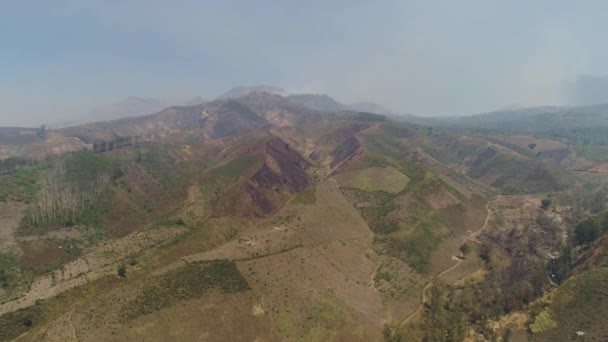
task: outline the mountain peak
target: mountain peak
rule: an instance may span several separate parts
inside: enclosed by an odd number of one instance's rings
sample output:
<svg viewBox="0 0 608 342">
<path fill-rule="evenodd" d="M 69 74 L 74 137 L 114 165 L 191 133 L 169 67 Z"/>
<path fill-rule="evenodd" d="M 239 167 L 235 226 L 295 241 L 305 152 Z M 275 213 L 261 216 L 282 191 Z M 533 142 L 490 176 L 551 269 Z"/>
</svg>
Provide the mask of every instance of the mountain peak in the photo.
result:
<svg viewBox="0 0 608 342">
<path fill-rule="evenodd" d="M 254 92 L 262 92 L 284 96 L 288 94 L 288 91 L 282 88 L 274 86 L 266 85 L 258 85 L 254 86 L 238 86 L 231 89 L 227 92 L 217 97 L 217 100 L 234 99 L 242 97 Z"/>
</svg>

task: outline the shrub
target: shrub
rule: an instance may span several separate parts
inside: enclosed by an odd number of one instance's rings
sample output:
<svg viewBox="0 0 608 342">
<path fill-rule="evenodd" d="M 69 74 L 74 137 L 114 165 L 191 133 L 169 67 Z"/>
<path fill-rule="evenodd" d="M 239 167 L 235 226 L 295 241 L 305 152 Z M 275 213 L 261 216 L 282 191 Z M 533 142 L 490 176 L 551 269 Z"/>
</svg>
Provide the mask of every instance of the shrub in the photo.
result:
<svg viewBox="0 0 608 342">
<path fill-rule="evenodd" d="M 129 256 L 128 262 L 130 266 L 134 266 L 137 265 L 138 262 L 136 258 L 132 256 L 130 258 Z"/>
<path fill-rule="evenodd" d="M 601 236 L 602 228 L 599 221 L 595 219 L 588 219 L 579 223 L 575 228 L 575 239 L 577 244 L 581 245 L 590 243 L 596 240 Z"/>
<path fill-rule="evenodd" d="M 31 314 L 27 314 L 27 315 L 23 317 L 22 321 L 23 325 L 29 328 L 30 327 L 33 325 L 33 319 Z"/>
<path fill-rule="evenodd" d="M 118 267 L 117 271 L 117 275 L 122 278 L 126 277 L 126 266 L 124 264 L 120 264 Z"/>
<path fill-rule="evenodd" d="M 541 208 L 546 210 L 551 204 L 552 203 L 551 199 L 547 198 L 545 198 L 541 200 Z"/>
<path fill-rule="evenodd" d="M 463 256 L 466 256 L 470 251 L 470 247 L 467 243 L 463 243 L 459 248 Z"/>
</svg>

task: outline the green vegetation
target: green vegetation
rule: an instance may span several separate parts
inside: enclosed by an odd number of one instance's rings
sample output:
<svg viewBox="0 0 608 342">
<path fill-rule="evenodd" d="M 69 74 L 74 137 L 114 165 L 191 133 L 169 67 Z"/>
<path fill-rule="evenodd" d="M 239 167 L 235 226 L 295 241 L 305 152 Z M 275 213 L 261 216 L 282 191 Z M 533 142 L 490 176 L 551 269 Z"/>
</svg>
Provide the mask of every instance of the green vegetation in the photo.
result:
<svg viewBox="0 0 608 342">
<path fill-rule="evenodd" d="M 226 293 L 239 292 L 248 290 L 249 286 L 232 261 L 217 261 L 202 264 L 190 264 L 179 269 L 170 271 L 160 276 L 147 280 L 139 293 L 135 298 L 124 305 L 122 314 L 128 319 L 132 319 L 154 312 L 171 305 L 179 301 L 200 296 L 211 288 L 219 288 Z"/>
<path fill-rule="evenodd" d="M 313 205 L 316 203 L 316 189 L 315 187 L 311 187 L 302 191 L 295 195 L 293 202 L 294 204 Z"/>
<path fill-rule="evenodd" d="M 576 149 L 578 155 L 592 160 L 599 161 L 603 161 L 608 160 L 608 146 L 602 146 L 582 145 L 578 145 Z"/>
<path fill-rule="evenodd" d="M 371 230 L 375 233 L 380 234 L 388 234 L 396 231 L 399 229 L 398 222 L 386 216 L 397 207 L 394 202 L 395 195 L 384 192 L 367 192 L 362 190 L 352 189 L 342 189 L 342 192 L 348 197 L 355 198 L 358 203 L 364 203 L 369 205 L 358 208 L 362 215 L 369 225 Z"/>
<path fill-rule="evenodd" d="M 117 269 L 117 275 L 121 278 L 125 278 L 126 276 L 126 266 L 124 264 L 120 264 Z"/>
<path fill-rule="evenodd" d="M 545 198 L 541 200 L 541 208 L 545 210 L 548 209 L 552 202 L 553 201 L 549 198 Z"/>
<path fill-rule="evenodd" d="M 26 214 L 25 223 L 31 227 L 49 225 L 72 225 L 80 222 L 83 217 L 92 215 L 87 211 L 96 211 L 100 200 L 107 197 L 112 179 L 120 176 L 121 169 L 117 162 L 108 160 L 89 151 L 72 153 L 53 163 L 44 173 L 41 178 L 36 199 L 30 206 Z"/>
<path fill-rule="evenodd" d="M 245 172 L 253 166 L 258 162 L 258 158 L 256 156 L 246 155 L 241 155 L 226 163 L 212 169 L 209 175 L 210 178 L 214 178 L 219 177 L 237 179 Z"/>
<path fill-rule="evenodd" d="M 33 323 L 33 319 L 31 314 L 26 314 L 23 318 L 22 322 L 24 326 L 28 328 L 32 327 Z"/>
<path fill-rule="evenodd" d="M 356 121 L 369 122 L 382 122 L 386 121 L 386 117 L 384 115 L 376 114 L 365 112 L 349 112 L 345 113 L 341 113 L 340 115 L 348 119 Z"/>
<path fill-rule="evenodd" d="M 139 147 L 136 151 L 136 163 L 141 166 L 151 178 L 155 180 L 164 190 L 174 190 L 183 186 L 190 181 L 195 172 L 193 163 L 180 158 L 173 150 L 182 148 L 172 144 L 154 144 L 145 146 L 146 148 Z M 163 197 L 170 195 L 171 191 L 162 193 Z"/>
<path fill-rule="evenodd" d="M 338 181 L 342 187 L 350 188 L 354 188 L 370 192 L 375 191 L 382 191 L 394 194 L 401 192 L 407 185 L 410 179 L 404 174 L 393 167 L 371 167 L 365 169 L 346 172 L 341 174 L 337 177 Z"/>
<path fill-rule="evenodd" d="M 605 229 L 603 225 L 601 220 L 597 218 L 592 218 L 583 221 L 577 224 L 575 228 L 575 240 L 577 244 L 581 245 L 588 244 L 595 241 L 599 238 Z"/>
<path fill-rule="evenodd" d="M 604 317 L 608 311 L 608 295 L 605 291 L 608 287 L 608 269 L 604 267 L 593 267 L 570 278 L 548 296 L 547 300 L 540 300 L 533 305 L 533 310 L 537 313 L 533 323 L 530 328 L 534 332 L 544 331 L 547 337 L 556 340 L 563 336 L 571 336 L 577 331 L 585 331 L 589 340 L 605 340 L 605 322 L 597 317 Z"/>
<path fill-rule="evenodd" d="M 5 201 L 8 199 L 30 203 L 35 200 L 40 187 L 39 180 L 40 174 L 44 169 L 44 165 L 20 166 L 14 174 L 0 175 L 0 201 Z"/>
<path fill-rule="evenodd" d="M 114 176 L 113 172 L 119 172 L 119 170 L 113 168 L 113 161 L 112 161 L 90 151 L 83 151 L 79 152 L 76 152 L 65 158 L 65 172 L 63 176 L 65 180 L 76 182 L 89 182 L 104 174 L 110 174 Z"/>
<path fill-rule="evenodd" d="M 351 314 L 346 305 L 342 302 L 332 293 L 328 291 L 322 291 L 316 298 L 313 307 L 313 316 L 318 320 L 327 328 L 336 328 L 347 322 L 351 319 Z"/>
<path fill-rule="evenodd" d="M 531 332 L 535 334 L 548 330 L 552 329 L 557 327 L 557 323 L 553 319 L 548 311 L 544 310 L 538 315 L 536 317 L 530 327 Z"/>
<path fill-rule="evenodd" d="M 528 146 L 530 150 L 534 150 L 536 146 L 536 145 L 535 143 L 532 143 L 528 144 Z"/>
<path fill-rule="evenodd" d="M 471 249 L 470 245 L 465 242 L 459 248 L 464 258 L 469 253 Z"/>
<path fill-rule="evenodd" d="M 10 252 L 6 253 L 0 253 L 0 284 L 2 288 L 6 290 L 11 288 L 19 278 L 21 274 L 20 270 L 17 263 L 17 254 Z"/>
<path fill-rule="evenodd" d="M 416 228 L 413 232 L 405 237 L 391 237 L 387 244 L 389 248 L 389 254 L 407 261 L 408 265 L 419 272 L 424 272 L 430 264 L 430 257 L 432 253 L 438 246 L 441 240 L 441 238 L 434 233 L 423 223 Z"/>
<path fill-rule="evenodd" d="M 434 341 L 461 341 L 464 339 L 466 330 L 466 322 L 465 309 L 467 304 L 466 299 L 460 296 L 454 291 L 449 292 L 445 286 L 438 284 L 434 284 L 430 290 L 430 301 L 424 314 L 425 328 L 425 340 Z M 450 306 L 445 306 L 447 301 Z"/>
</svg>

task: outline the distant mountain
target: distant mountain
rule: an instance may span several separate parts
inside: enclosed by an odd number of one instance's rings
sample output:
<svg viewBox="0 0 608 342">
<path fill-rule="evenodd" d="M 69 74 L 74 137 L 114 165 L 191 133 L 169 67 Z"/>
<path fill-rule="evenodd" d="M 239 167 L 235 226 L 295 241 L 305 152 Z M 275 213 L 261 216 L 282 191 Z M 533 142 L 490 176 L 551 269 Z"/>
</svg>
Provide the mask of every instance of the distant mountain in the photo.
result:
<svg viewBox="0 0 608 342">
<path fill-rule="evenodd" d="M 271 94 L 275 94 L 285 96 L 289 94 L 285 89 L 278 87 L 266 85 L 258 85 L 256 86 L 241 86 L 233 88 L 227 92 L 221 95 L 216 98 L 217 100 L 236 99 L 247 95 L 254 92 L 263 92 Z"/>
<path fill-rule="evenodd" d="M 178 102 L 173 103 L 174 105 L 191 106 L 203 104 L 203 103 L 208 102 L 208 101 L 200 96 L 197 96 L 182 102 L 176 101 Z"/>
<path fill-rule="evenodd" d="M 359 103 L 354 103 L 349 106 L 350 109 L 354 111 L 365 112 L 388 115 L 393 114 L 393 112 L 389 109 L 382 105 L 376 103 L 370 102 L 357 102 Z"/>
<path fill-rule="evenodd" d="M 535 107 L 512 110 L 501 110 L 469 116 L 451 117 L 418 117 L 414 116 L 402 117 L 402 120 L 422 125 L 455 129 L 470 130 L 480 132 L 520 133 L 536 135 L 550 138 L 567 139 L 573 144 L 594 145 L 608 145 L 608 104 L 573 107 L 565 107 L 553 106 Z"/>
<path fill-rule="evenodd" d="M 347 106 L 337 101 L 331 97 L 327 95 L 321 94 L 290 94 L 287 98 L 292 101 L 307 107 L 311 109 L 317 110 L 325 112 L 336 112 L 350 109 Z"/>
<path fill-rule="evenodd" d="M 118 138 L 131 137 L 139 137 L 146 140 L 155 140 L 172 135 L 184 136 L 188 134 L 194 134 L 213 139 L 235 135 L 271 125 L 282 126 L 290 126 L 318 121 L 322 119 L 324 115 L 301 105 L 292 102 L 281 96 L 260 92 L 254 92 L 237 99 L 217 100 L 193 106 L 175 106 L 167 108 L 154 114 L 92 123 L 56 130 L 56 132 L 69 137 L 76 137 L 87 143 L 92 143 L 98 141 L 110 141 Z"/>
<path fill-rule="evenodd" d="M 106 121 L 120 118 L 141 116 L 154 113 L 159 111 L 168 106 L 164 101 L 152 98 L 145 98 L 132 96 L 109 105 L 99 107 L 91 110 L 86 121 Z M 89 118 L 94 120 L 88 120 Z"/>
<path fill-rule="evenodd" d="M 327 112 L 352 111 L 361 112 L 365 112 L 388 115 L 386 114 L 392 114 L 392 111 L 381 105 L 371 102 L 360 102 L 349 105 L 341 103 L 329 96 L 324 94 L 289 94 L 288 99 L 312 109 Z"/>
</svg>

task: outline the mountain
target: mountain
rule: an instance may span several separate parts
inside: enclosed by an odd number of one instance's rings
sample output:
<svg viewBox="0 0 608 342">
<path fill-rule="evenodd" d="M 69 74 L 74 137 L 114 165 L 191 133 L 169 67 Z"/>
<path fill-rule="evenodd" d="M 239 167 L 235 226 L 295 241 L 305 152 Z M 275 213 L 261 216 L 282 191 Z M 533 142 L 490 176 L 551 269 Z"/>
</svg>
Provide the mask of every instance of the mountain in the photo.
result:
<svg viewBox="0 0 608 342">
<path fill-rule="evenodd" d="M 360 102 L 349 105 L 343 104 L 337 101 L 328 95 L 320 94 L 290 94 L 287 98 L 292 101 L 300 104 L 312 109 L 325 112 L 332 112 L 349 111 L 364 112 L 388 115 L 392 114 L 392 112 L 382 105 L 370 102 Z"/>
<path fill-rule="evenodd" d="M 378 114 L 389 115 L 393 114 L 393 112 L 389 109 L 382 105 L 376 103 L 370 102 L 357 102 L 359 103 L 354 103 L 350 105 L 349 104 L 349 109 L 354 111 L 374 113 Z"/>
<path fill-rule="evenodd" d="M 336 112 L 343 111 L 349 109 L 349 107 L 339 102 L 332 98 L 327 95 L 309 94 L 290 94 L 287 98 L 292 101 L 300 104 L 309 108 L 320 111 L 329 112 Z"/>
<path fill-rule="evenodd" d="M 204 103 L 209 101 L 206 100 L 201 96 L 197 96 L 190 99 L 183 101 L 174 101 L 173 103 L 177 105 L 184 106 L 191 106 L 203 104 Z"/>
<path fill-rule="evenodd" d="M 432 125 L 394 121 L 383 115 L 347 110 L 330 113 L 304 105 L 297 100 L 331 103 L 325 96 L 286 97 L 254 90 L 240 97 L 161 109 L 156 113 L 58 129 L 0 128 L 0 157 L 0 180 L 0 340 L 195 340 L 199 339 L 247 341 L 320 340 L 366 341 L 519 340 L 551 341 L 578 336 L 579 331 L 591 340 L 602 340 L 608 331 L 595 317 L 604 317 L 608 296 L 604 290 L 608 273 L 608 159 L 592 130 L 582 129 L 604 115 L 602 106 L 584 109 L 540 108 L 480 115 L 492 129 L 479 129 L 471 119 L 436 119 Z M 540 120 L 562 120 L 548 125 L 590 140 L 588 144 L 529 133 L 530 117 Z"/>
<path fill-rule="evenodd" d="M 283 95 L 287 95 L 289 93 L 284 89 L 279 87 L 264 85 L 259 85 L 255 86 L 241 86 L 233 88 L 227 92 L 221 95 L 216 98 L 217 100 L 236 99 L 247 95 L 254 92 L 263 92 L 271 94 Z"/>
<path fill-rule="evenodd" d="M 141 116 L 154 113 L 159 111 L 166 107 L 166 104 L 162 101 L 157 99 L 137 97 L 132 96 L 108 105 L 99 107 L 91 110 L 87 120 L 96 121 L 107 121 L 121 118 Z"/>
</svg>

